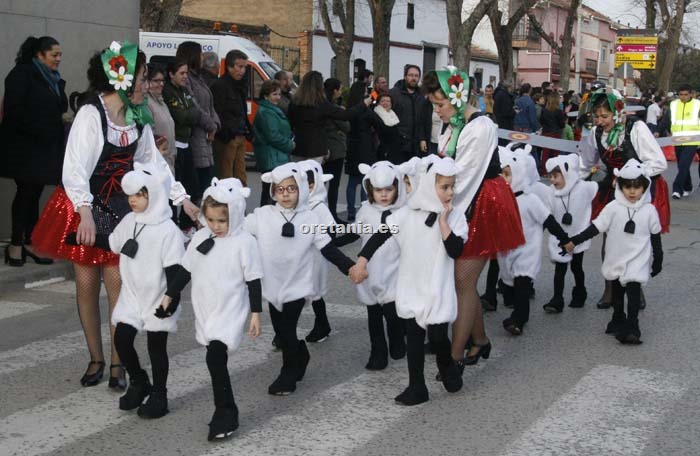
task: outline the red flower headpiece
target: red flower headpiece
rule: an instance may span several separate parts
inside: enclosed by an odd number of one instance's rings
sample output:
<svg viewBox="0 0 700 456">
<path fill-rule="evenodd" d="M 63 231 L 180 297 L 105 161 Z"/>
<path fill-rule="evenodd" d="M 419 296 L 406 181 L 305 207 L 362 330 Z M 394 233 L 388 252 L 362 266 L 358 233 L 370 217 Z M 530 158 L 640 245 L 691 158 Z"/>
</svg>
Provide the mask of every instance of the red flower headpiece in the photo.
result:
<svg viewBox="0 0 700 456">
<path fill-rule="evenodd" d="M 120 67 L 124 67 L 126 70 L 127 64 L 127 62 L 123 55 L 122 56 L 121 54 L 116 57 L 111 58 L 109 61 L 110 69 L 118 73 Z"/>
<path fill-rule="evenodd" d="M 461 76 L 457 74 L 452 76 L 448 79 L 448 84 L 451 86 L 456 85 L 454 86 L 459 86 L 460 83 L 463 83 L 463 80 Z"/>
</svg>

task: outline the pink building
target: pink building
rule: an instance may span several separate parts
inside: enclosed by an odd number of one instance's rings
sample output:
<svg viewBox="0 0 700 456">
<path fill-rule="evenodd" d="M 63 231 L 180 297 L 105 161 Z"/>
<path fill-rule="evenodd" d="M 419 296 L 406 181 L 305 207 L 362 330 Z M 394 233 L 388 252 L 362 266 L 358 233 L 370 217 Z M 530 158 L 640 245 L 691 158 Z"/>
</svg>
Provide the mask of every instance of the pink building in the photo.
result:
<svg viewBox="0 0 700 456">
<path fill-rule="evenodd" d="M 538 5 L 535 10 L 535 15 L 546 32 L 560 43 L 566 33 L 573 35 L 569 87 L 579 92 L 586 83 L 599 79 L 613 85 L 614 71 L 614 45 L 618 24 L 602 14 L 586 6 L 581 6 L 572 30 L 565 30 L 565 25 L 569 0 L 550 0 Z M 538 87 L 543 81 L 550 81 L 560 86 L 560 69 L 562 64 L 557 53 L 552 52 L 551 48 L 528 23 L 526 16 L 513 38 L 513 47 L 517 50 L 516 81 L 521 84 L 526 82 Z"/>
</svg>

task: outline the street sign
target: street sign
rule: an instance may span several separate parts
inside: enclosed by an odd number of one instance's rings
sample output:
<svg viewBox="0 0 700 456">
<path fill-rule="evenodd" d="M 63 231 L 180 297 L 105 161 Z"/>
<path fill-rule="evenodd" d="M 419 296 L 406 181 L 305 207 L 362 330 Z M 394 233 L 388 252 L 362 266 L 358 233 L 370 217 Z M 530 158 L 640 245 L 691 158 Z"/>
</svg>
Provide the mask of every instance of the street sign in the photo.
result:
<svg viewBox="0 0 700 456">
<path fill-rule="evenodd" d="M 628 45 L 616 45 L 615 49 L 617 53 L 647 53 L 651 52 L 656 53 L 657 51 L 657 45 L 632 45 L 626 44 Z"/>
<path fill-rule="evenodd" d="M 625 36 L 618 36 L 616 39 L 616 44 L 621 44 L 644 45 L 654 45 L 658 44 L 658 37 L 653 37 L 641 36 L 637 37 Z"/>
<path fill-rule="evenodd" d="M 656 60 L 656 53 L 617 53 L 615 57 L 617 62 L 642 61 L 651 61 Z"/>
<path fill-rule="evenodd" d="M 630 29 L 619 29 L 617 32 L 617 36 L 631 36 L 635 37 L 644 36 L 652 36 L 654 37 L 658 35 L 655 29 L 634 29 L 628 28 Z"/>
<path fill-rule="evenodd" d="M 628 64 L 632 66 L 633 69 L 645 70 L 656 69 L 656 61 L 628 61 L 624 62 L 616 63 L 615 67 L 616 69 L 624 64 Z"/>
</svg>

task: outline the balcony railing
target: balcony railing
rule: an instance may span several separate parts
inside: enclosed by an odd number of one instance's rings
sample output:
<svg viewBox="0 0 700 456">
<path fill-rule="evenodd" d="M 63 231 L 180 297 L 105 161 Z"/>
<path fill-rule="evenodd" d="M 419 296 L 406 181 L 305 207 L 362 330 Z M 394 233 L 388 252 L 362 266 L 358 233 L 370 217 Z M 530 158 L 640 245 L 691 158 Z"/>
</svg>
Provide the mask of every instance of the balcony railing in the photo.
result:
<svg viewBox="0 0 700 456">
<path fill-rule="evenodd" d="M 517 25 L 513 33 L 512 40 L 512 47 L 515 49 L 521 49 L 540 50 L 540 37 L 536 30 L 532 27 L 529 24 L 524 18 Z"/>
</svg>

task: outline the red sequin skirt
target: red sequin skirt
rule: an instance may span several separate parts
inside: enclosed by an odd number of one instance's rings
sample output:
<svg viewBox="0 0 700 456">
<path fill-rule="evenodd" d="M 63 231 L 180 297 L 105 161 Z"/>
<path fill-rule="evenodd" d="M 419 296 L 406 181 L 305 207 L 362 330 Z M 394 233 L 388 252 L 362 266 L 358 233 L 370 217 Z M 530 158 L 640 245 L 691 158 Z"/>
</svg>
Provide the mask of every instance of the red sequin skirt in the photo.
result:
<svg viewBox="0 0 700 456">
<path fill-rule="evenodd" d="M 115 266 L 119 264 L 119 255 L 98 248 L 81 245 L 77 246 L 69 245 L 64 242 L 67 235 L 72 232 L 76 232 L 80 221 L 80 215 L 75 210 L 63 187 L 58 186 L 47 203 L 32 233 L 32 248 L 43 256 L 47 256 L 56 259 L 62 259 L 86 266 L 96 266 L 100 265 Z"/>
<path fill-rule="evenodd" d="M 525 243 L 521 220 L 516 199 L 509 185 L 502 177 L 498 177 L 484 180 L 477 198 L 473 204 L 471 220 L 469 222 L 469 236 L 462 253 L 459 259 L 478 258 L 495 258 L 497 253 L 512 250 Z"/>
<path fill-rule="evenodd" d="M 662 229 L 661 233 L 669 233 L 670 229 L 670 224 L 671 214 L 668 185 L 663 176 L 657 176 L 652 181 L 652 203 L 657 210 L 659 216 Z M 596 218 L 607 204 L 614 199 L 614 188 L 610 187 L 607 191 L 601 189 L 592 202 L 592 220 Z"/>
</svg>

